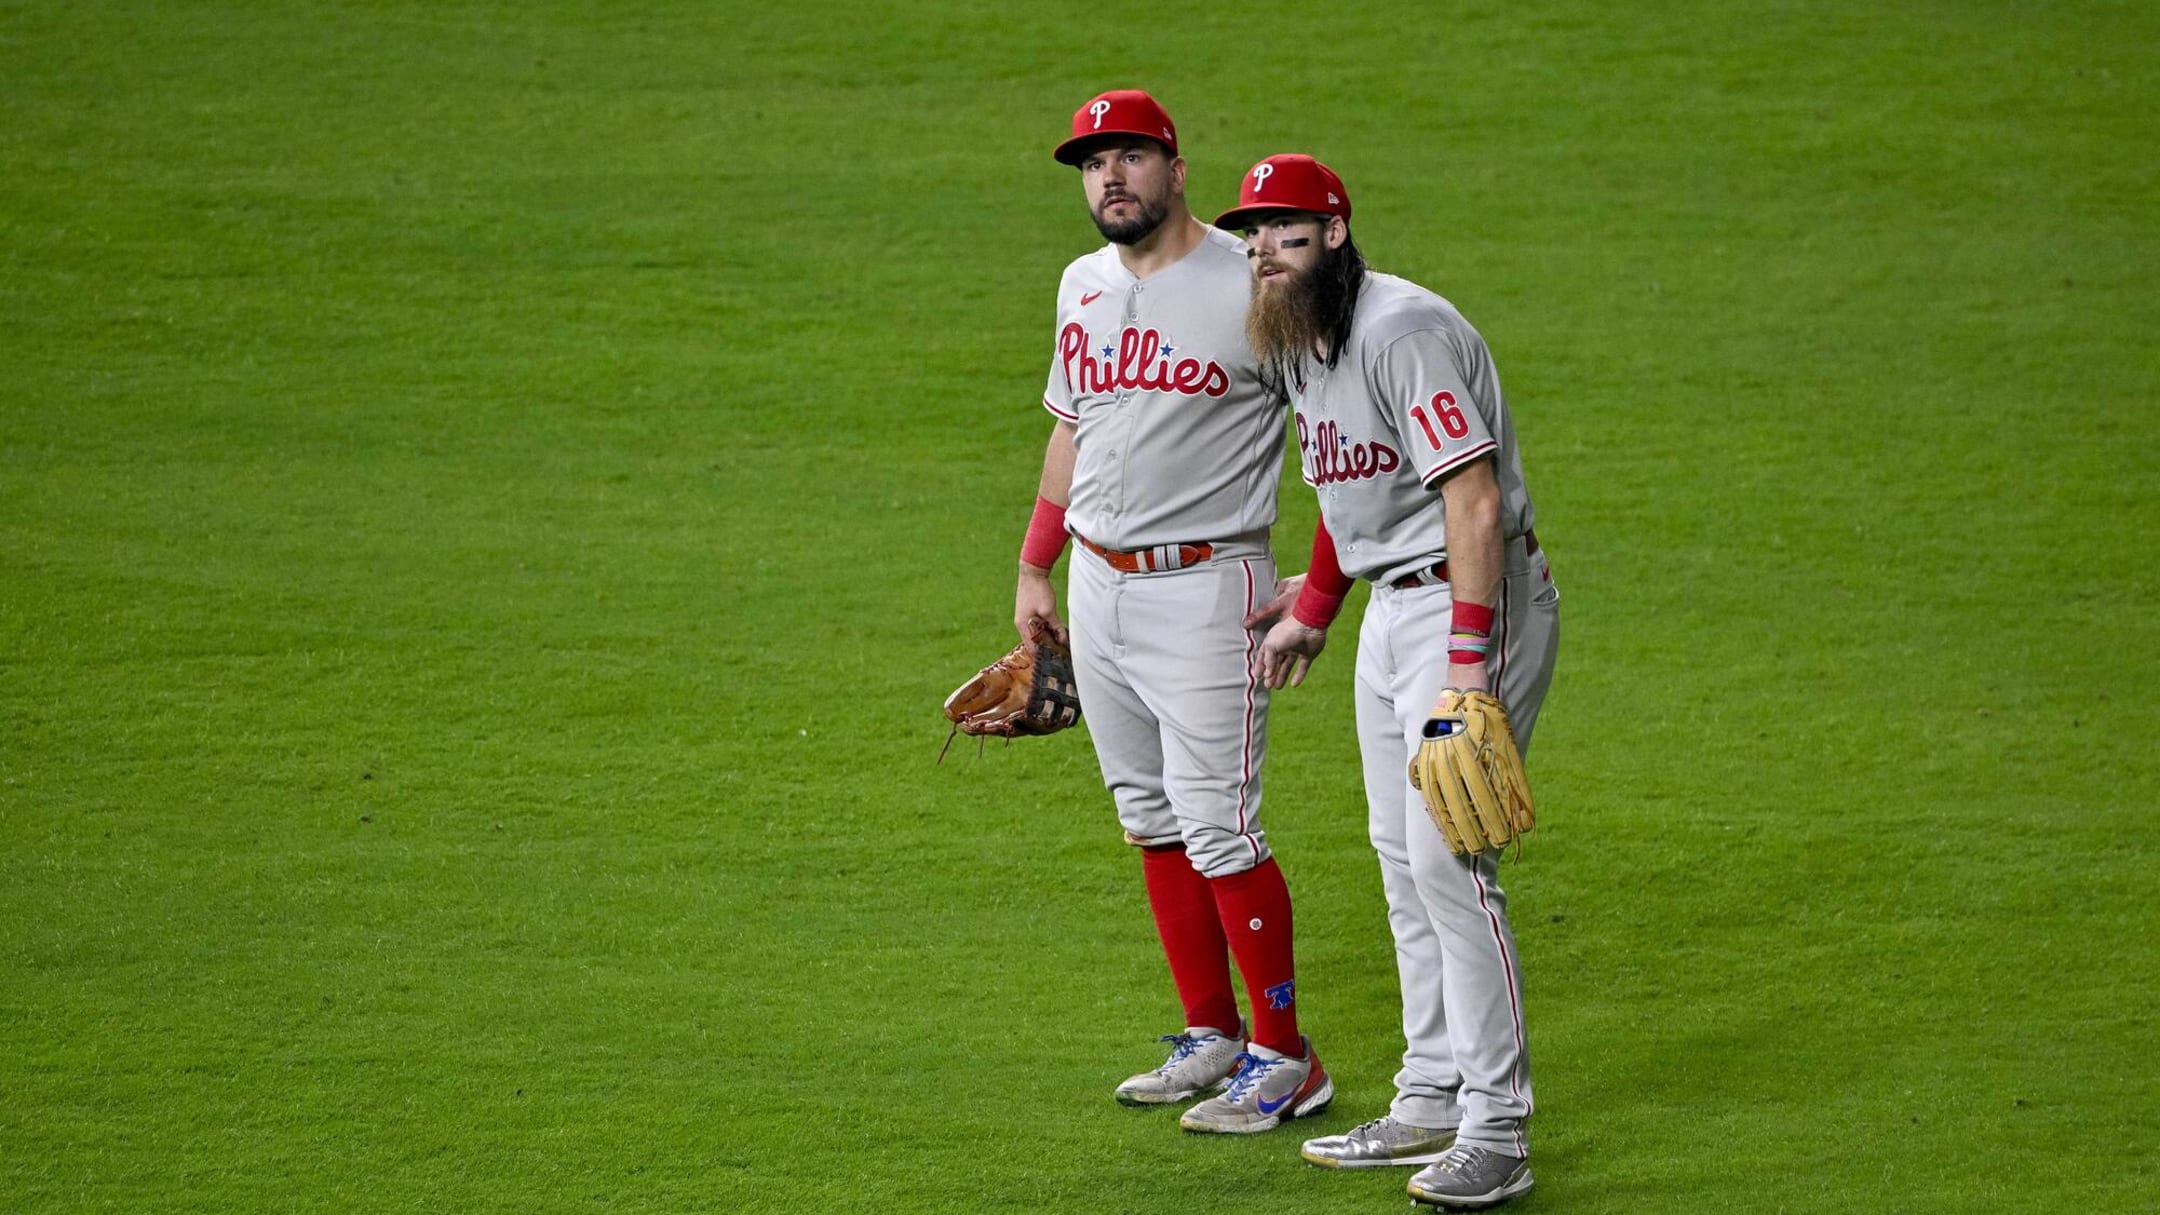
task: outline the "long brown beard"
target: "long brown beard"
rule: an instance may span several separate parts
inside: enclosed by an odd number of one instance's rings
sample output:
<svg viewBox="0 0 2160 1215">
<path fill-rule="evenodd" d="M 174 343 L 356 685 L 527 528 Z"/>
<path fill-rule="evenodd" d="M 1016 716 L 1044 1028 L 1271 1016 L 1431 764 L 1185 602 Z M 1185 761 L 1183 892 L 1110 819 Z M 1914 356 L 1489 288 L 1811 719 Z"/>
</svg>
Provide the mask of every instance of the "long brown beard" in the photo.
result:
<svg viewBox="0 0 2160 1215">
<path fill-rule="evenodd" d="M 1297 366 L 1305 356 L 1313 353 L 1327 330 L 1318 306 L 1321 265 L 1292 273 L 1269 284 L 1256 281 L 1246 320 L 1247 339 L 1260 364 L 1277 373 Z"/>
<path fill-rule="evenodd" d="M 1348 336 L 1367 266 L 1353 241 L 1347 240 L 1339 248 L 1323 250 L 1313 267 L 1293 273 L 1269 286 L 1256 281 L 1246 324 L 1248 340 L 1261 365 L 1263 381 L 1280 392 L 1293 376 L 1301 376 L 1302 362 L 1309 355 L 1317 355 L 1323 343 L 1328 347 L 1324 360 L 1332 366 Z"/>
</svg>

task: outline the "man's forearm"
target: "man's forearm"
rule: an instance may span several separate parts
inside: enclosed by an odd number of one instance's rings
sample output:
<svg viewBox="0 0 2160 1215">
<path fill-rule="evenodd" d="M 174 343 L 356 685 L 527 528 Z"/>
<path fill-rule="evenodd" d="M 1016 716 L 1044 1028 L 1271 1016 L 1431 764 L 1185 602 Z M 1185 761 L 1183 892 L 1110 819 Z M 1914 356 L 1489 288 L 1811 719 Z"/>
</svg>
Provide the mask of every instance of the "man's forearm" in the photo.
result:
<svg viewBox="0 0 2160 1215">
<path fill-rule="evenodd" d="M 1505 569 L 1500 496 L 1490 460 L 1482 460 L 1443 483 L 1447 553 L 1452 604 L 1446 678 L 1447 687 L 1483 691 L 1491 689 L 1489 664 L 1495 639 L 1495 605 Z"/>
<path fill-rule="evenodd" d="M 1445 515 L 1446 547 L 1452 598 L 1456 601 L 1488 606 L 1494 605 L 1505 569 L 1500 492 L 1489 461 L 1482 460 L 1447 480 L 1442 487 Z"/>
<path fill-rule="evenodd" d="M 1074 431 L 1071 424 L 1061 420 L 1056 423 L 1046 447 L 1037 500 L 1020 556 L 1020 574 L 1046 576 L 1066 545 L 1065 514 L 1075 462 Z"/>
</svg>

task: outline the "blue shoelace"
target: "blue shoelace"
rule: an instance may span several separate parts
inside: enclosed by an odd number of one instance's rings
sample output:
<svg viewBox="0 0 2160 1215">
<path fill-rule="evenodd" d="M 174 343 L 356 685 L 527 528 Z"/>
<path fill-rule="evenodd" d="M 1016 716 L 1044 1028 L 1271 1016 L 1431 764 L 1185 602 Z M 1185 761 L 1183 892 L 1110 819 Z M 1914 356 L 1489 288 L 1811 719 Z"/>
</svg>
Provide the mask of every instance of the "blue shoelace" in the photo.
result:
<svg viewBox="0 0 2160 1215">
<path fill-rule="evenodd" d="M 1248 1052 L 1241 1052 L 1235 1059 L 1236 1069 L 1229 1082 L 1225 1096 L 1232 1104 L 1241 1100 L 1245 1092 L 1264 1078 L 1266 1074 L 1283 1061 L 1263 1059 Z"/>
<path fill-rule="evenodd" d="M 1159 1041 L 1173 1043 L 1173 1050 L 1169 1059 L 1157 1070 L 1166 1072 L 1192 1055 L 1199 1047 L 1201 1041 L 1190 1034 L 1160 1035 Z"/>
</svg>

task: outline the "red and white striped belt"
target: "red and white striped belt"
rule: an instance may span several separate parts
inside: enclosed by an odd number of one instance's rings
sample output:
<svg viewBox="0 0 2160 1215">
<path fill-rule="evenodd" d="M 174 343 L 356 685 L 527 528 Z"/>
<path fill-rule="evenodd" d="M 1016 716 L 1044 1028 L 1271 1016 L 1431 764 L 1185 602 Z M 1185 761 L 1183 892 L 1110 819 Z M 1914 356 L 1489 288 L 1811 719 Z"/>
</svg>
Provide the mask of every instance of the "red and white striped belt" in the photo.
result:
<svg viewBox="0 0 2160 1215">
<path fill-rule="evenodd" d="M 1179 543 L 1132 550 L 1117 550 L 1100 545 L 1074 531 L 1073 538 L 1082 547 L 1095 554 L 1116 570 L 1127 573 L 1161 572 L 1185 568 L 1209 559 L 1214 552 L 1214 545 L 1206 542 Z"/>
</svg>

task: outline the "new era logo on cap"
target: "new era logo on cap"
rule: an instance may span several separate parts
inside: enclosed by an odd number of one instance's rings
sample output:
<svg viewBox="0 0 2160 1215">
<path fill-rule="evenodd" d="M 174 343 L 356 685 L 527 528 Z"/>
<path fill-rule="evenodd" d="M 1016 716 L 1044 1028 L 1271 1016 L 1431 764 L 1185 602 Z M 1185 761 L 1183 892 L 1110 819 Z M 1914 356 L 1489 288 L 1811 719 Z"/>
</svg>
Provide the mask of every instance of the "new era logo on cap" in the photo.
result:
<svg viewBox="0 0 2160 1215">
<path fill-rule="evenodd" d="M 1161 105 L 1145 91 L 1133 89 L 1108 91 L 1090 100 L 1073 113 L 1071 136 L 1057 147 L 1053 156 L 1062 163 L 1076 166 L 1094 141 L 1116 135 L 1135 135 L 1161 142 L 1172 157 L 1178 154 L 1174 124 Z"/>
</svg>

